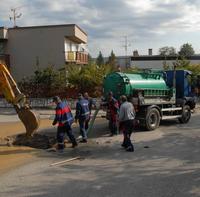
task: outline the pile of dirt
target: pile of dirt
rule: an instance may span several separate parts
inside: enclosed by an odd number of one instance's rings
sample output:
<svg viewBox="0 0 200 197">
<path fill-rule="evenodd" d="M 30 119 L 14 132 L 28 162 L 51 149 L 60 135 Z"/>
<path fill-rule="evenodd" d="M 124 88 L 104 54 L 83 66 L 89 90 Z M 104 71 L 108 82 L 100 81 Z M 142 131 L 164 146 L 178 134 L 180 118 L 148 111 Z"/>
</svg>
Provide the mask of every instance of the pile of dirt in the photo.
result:
<svg viewBox="0 0 200 197">
<path fill-rule="evenodd" d="M 13 145 L 24 146 L 26 146 L 39 149 L 47 149 L 52 147 L 56 142 L 56 141 L 55 137 L 52 137 L 44 135 L 39 134 L 35 134 L 31 137 L 27 138 L 28 137 L 24 134 L 20 134 L 18 135 L 13 137 L 12 142 Z"/>
</svg>

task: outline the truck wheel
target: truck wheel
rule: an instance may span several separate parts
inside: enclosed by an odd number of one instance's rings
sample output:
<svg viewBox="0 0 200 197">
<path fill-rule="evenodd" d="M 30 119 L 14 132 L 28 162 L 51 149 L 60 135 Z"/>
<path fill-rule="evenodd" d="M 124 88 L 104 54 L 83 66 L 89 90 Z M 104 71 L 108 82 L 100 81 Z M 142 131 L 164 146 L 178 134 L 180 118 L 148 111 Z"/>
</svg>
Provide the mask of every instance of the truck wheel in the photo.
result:
<svg viewBox="0 0 200 197">
<path fill-rule="evenodd" d="M 182 116 L 183 117 L 179 118 L 179 122 L 181 123 L 185 123 L 189 122 L 189 121 L 191 117 L 191 111 L 189 106 L 187 105 L 185 105 L 184 107 L 183 105 Z"/>
<path fill-rule="evenodd" d="M 159 111 L 155 108 L 152 108 L 148 110 L 146 116 L 146 125 L 145 125 L 147 130 L 150 130 L 148 131 L 152 130 L 157 129 L 155 128 L 159 127 L 160 123 L 160 115 Z"/>
</svg>

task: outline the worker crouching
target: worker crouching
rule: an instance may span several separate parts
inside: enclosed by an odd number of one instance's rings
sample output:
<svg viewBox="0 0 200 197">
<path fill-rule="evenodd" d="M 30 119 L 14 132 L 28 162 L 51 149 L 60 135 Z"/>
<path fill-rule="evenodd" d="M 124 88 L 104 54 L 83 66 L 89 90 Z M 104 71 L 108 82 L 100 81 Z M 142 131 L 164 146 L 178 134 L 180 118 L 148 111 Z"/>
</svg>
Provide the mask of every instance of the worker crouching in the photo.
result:
<svg viewBox="0 0 200 197">
<path fill-rule="evenodd" d="M 74 120 L 71 110 L 69 106 L 66 102 L 62 102 L 60 98 L 57 96 L 56 95 L 53 99 L 53 101 L 56 105 L 56 111 L 55 118 L 52 124 L 53 125 L 59 124 L 58 125 L 57 130 L 57 134 L 58 150 L 63 150 L 65 146 L 64 143 L 64 138 L 66 132 L 69 138 L 72 144 L 72 148 L 76 147 L 77 145 L 76 139 L 75 138 L 72 132 L 71 126 Z"/>
<path fill-rule="evenodd" d="M 124 95 L 122 96 L 121 97 L 121 101 L 122 103 L 120 107 L 119 118 L 120 128 L 123 132 L 124 137 L 122 145 L 126 150 L 127 151 L 132 152 L 134 151 L 134 147 L 132 143 L 131 142 L 131 135 L 133 131 L 134 127 L 135 111 L 133 106 L 132 103 L 131 103 L 127 101 L 127 97 Z"/>
</svg>

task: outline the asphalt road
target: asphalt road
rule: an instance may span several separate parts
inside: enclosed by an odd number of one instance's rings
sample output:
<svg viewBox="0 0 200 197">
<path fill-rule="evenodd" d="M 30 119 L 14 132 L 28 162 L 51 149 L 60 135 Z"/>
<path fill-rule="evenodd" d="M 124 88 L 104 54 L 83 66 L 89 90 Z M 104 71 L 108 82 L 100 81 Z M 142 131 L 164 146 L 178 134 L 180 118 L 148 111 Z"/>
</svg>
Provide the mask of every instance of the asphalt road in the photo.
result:
<svg viewBox="0 0 200 197">
<path fill-rule="evenodd" d="M 107 197 L 187 197 L 196 197 L 200 195 L 200 115 L 194 115 L 188 124 L 180 124 L 175 121 L 164 122 L 157 131 L 147 132 L 136 132 L 133 137 L 135 146 L 135 153 L 125 152 L 120 146 L 122 136 L 118 136 L 110 138 L 102 135 L 108 132 L 105 121 L 100 121 L 95 127 L 94 132 L 97 132 L 97 138 L 92 138 L 89 144 L 83 144 L 74 150 L 69 148 L 62 154 L 42 150 L 30 163 L 13 170 L 1 176 L 0 183 L 0 196 L 13 197 L 23 197 L 27 196 L 42 197 Z M 76 160 L 57 166 L 51 166 L 52 163 L 75 157 L 80 155 L 83 160 Z"/>
</svg>

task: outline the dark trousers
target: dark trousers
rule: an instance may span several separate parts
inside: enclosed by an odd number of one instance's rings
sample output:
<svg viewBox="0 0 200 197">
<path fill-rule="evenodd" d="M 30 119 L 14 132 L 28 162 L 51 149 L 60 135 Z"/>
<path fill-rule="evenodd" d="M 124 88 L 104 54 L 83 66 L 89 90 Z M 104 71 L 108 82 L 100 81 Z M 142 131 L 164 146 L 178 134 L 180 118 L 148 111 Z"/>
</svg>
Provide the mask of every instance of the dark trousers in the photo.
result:
<svg viewBox="0 0 200 197">
<path fill-rule="evenodd" d="M 131 135 L 134 129 L 134 124 L 133 120 L 126 120 L 128 121 L 124 121 L 122 122 L 123 132 L 124 138 L 123 142 L 123 146 L 126 148 L 130 147 L 133 148 L 133 145 L 131 141 Z"/>
<path fill-rule="evenodd" d="M 65 133 L 66 133 L 70 140 L 73 145 L 76 145 L 77 143 L 75 138 L 72 132 L 71 126 L 67 124 L 63 126 L 58 126 L 57 131 L 57 135 L 58 149 L 64 149 L 64 141 Z"/>
<path fill-rule="evenodd" d="M 83 139 L 87 139 L 87 129 L 86 128 L 87 124 L 87 120 L 89 119 L 81 118 L 79 119 L 80 133 L 81 134 Z"/>
<path fill-rule="evenodd" d="M 115 120 L 110 119 L 109 122 L 109 128 L 112 135 L 116 135 L 118 133 L 117 126 L 117 121 Z"/>
<path fill-rule="evenodd" d="M 89 127 L 89 125 L 90 117 L 86 120 L 85 125 L 85 127 L 86 133 Z"/>
</svg>

